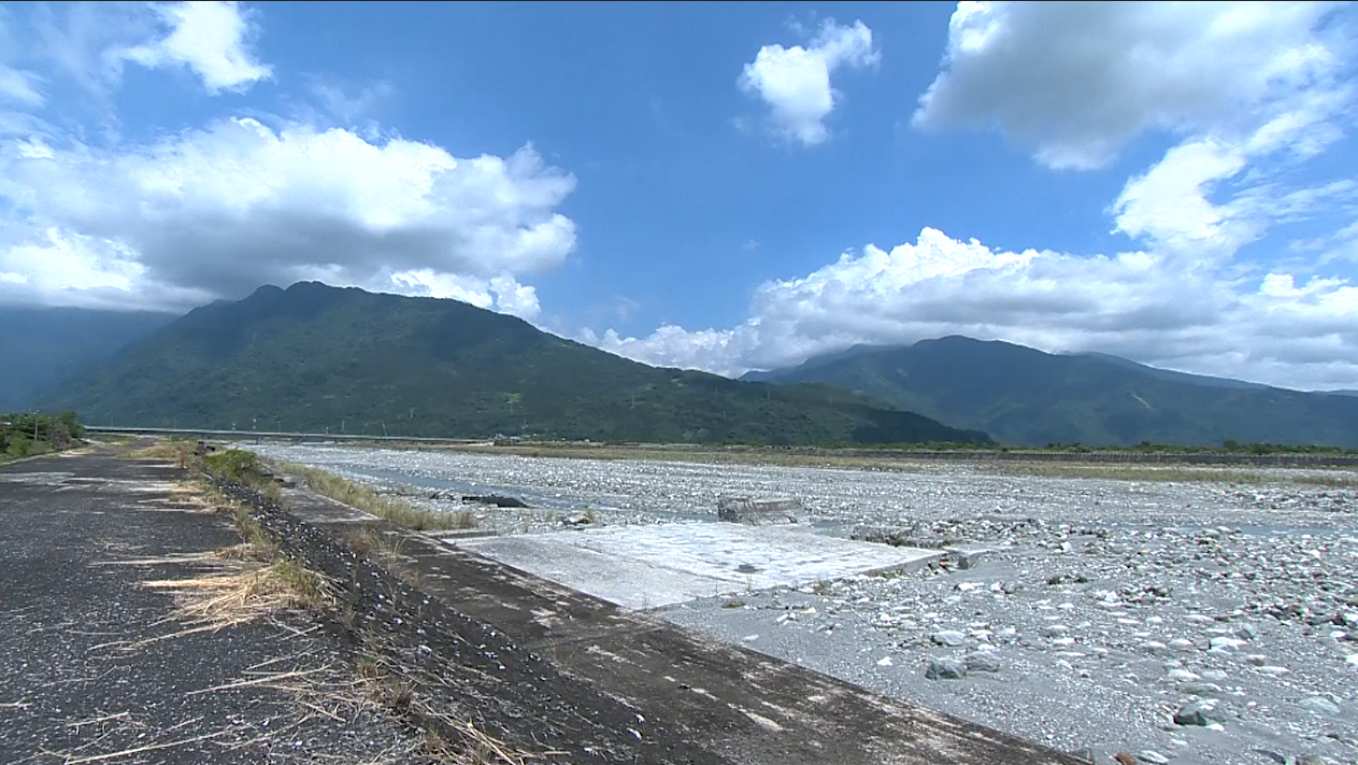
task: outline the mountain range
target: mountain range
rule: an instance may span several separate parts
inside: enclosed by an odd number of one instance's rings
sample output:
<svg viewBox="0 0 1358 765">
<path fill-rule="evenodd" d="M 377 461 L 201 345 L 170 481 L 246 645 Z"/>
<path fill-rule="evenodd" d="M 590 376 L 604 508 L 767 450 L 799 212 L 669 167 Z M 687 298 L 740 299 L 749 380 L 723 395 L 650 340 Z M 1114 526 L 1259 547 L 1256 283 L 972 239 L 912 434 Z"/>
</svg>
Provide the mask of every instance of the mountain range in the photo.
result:
<svg viewBox="0 0 1358 765">
<path fill-rule="evenodd" d="M 1133 445 L 1141 442 L 1216 445 L 1225 441 L 1358 447 L 1358 397 L 1337 393 L 1301 392 L 1230 379 L 1195 375 L 1148 366 L 1100 353 L 1052 354 L 1015 344 L 951 336 L 898 347 L 861 347 L 813 359 L 793 368 L 745 374 L 744 380 L 783 383 L 821 382 L 853 390 L 958 427 L 982 429 L 1003 443 L 1034 446 L 1052 444 Z"/>
<path fill-rule="evenodd" d="M 174 313 L 132 312 L 73 308 L 19 307 L 0 306 L 0 412 L 32 407 L 44 393 L 64 379 L 93 368 L 131 342 L 147 336 L 178 318 Z"/>
<path fill-rule="evenodd" d="M 481 437 L 497 434 L 675 442 L 745 441 L 772 444 L 965 442 L 1039 446 L 1050 444 L 1133 445 L 1143 442 L 1215 446 L 1225 441 L 1358 447 L 1358 391 L 1306 392 L 1160 369 L 1102 353 L 1052 354 L 1004 342 L 948 337 L 895 347 L 861 346 L 809 360 L 793 368 L 749 373 L 738 381 L 699 372 L 649 367 L 539 330 L 520 320 L 450 300 L 409 298 L 301 282 L 289 288 L 263 287 L 244 300 L 216 302 L 182 315 L 67 309 L 0 309 L 0 409 L 73 408 L 95 424 Z"/>
<path fill-rule="evenodd" d="M 87 373 L 69 377 L 44 399 L 48 408 L 72 408 L 93 424 L 247 429 L 411 436 L 486 437 L 498 434 L 574 439 L 680 442 L 744 441 L 771 444 L 949 442 L 990 443 L 985 433 L 954 428 L 846 391 L 817 384 L 776 385 L 738 381 L 706 373 L 651 367 L 540 331 L 522 320 L 452 300 L 394 296 L 303 281 L 286 289 L 263 287 L 244 300 L 206 305 L 126 346 Z"/>
</svg>

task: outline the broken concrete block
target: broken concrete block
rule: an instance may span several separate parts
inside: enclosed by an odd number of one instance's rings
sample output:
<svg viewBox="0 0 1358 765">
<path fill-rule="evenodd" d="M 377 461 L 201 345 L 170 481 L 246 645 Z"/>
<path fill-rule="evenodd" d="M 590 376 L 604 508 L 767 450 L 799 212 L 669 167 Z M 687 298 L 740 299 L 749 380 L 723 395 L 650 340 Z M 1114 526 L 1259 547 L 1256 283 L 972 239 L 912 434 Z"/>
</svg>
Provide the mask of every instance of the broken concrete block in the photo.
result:
<svg viewBox="0 0 1358 765">
<path fill-rule="evenodd" d="M 761 525 L 787 523 L 799 523 L 801 514 L 805 510 L 799 500 L 788 498 L 778 498 L 756 499 L 745 497 L 723 497 L 718 499 L 718 518 L 722 521 L 755 525 Z"/>
<path fill-rule="evenodd" d="M 970 545 L 947 545 L 942 548 L 946 553 L 948 557 L 958 568 L 963 570 L 972 568 L 979 564 L 985 557 L 1002 549 L 994 546 Z"/>
</svg>

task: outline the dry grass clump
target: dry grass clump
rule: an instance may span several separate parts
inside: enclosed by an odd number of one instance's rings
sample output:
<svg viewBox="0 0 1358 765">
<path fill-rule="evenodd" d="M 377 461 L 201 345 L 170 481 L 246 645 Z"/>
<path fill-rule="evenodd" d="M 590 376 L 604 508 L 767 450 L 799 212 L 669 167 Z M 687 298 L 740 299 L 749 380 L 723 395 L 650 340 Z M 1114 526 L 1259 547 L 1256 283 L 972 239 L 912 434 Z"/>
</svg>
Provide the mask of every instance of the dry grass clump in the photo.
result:
<svg viewBox="0 0 1358 765">
<path fill-rule="evenodd" d="M 195 457 L 196 443 L 187 439 L 175 438 L 169 438 L 160 440 L 149 446 L 120 453 L 119 457 L 129 459 L 150 459 L 172 461 L 178 462 L 182 458 L 186 460 Z"/>
<path fill-rule="evenodd" d="M 404 527 L 419 531 L 475 527 L 477 518 L 469 512 L 457 513 L 444 513 L 416 507 L 397 498 L 378 494 L 369 486 L 351 481 L 319 468 L 294 464 L 285 464 L 283 469 L 302 477 L 312 491 L 337 501 Z"/>
<path fill-rule="evenodd" d="M 398 711 L 408 720 L 427 731 L 420 752 L 442 763 L 457 765 L 526 765 L 534 761 L 564 756 L 566 752 L 551 751 L 534 753 L 517 749 L 451 711 L 436 707 L 419 692 L 418 679 L 424 679 L 437 682 L 438 678 L 414 667 L 401 666 L 382 656 L 366 655 L 359 658 L 357 668 L 359 680 L 367 696 L 383 706 Z"/>
<path fill-rule="evenodd" d="M 152 580 L 142 583 L 146 588 L 171 592 L 177 601 L 174 618 L 194 626 L 185 633 L 219 630 L 226 627 L 253 622 L 285 611 L 317 607 L 322 597 L 322 584 L 319 576 L 289 558 L 279 558 L 266 565 L 249 558 L 241 560 L 239 550 L 231 549 L 227 571 L 188 578 Z"/>
</svg>

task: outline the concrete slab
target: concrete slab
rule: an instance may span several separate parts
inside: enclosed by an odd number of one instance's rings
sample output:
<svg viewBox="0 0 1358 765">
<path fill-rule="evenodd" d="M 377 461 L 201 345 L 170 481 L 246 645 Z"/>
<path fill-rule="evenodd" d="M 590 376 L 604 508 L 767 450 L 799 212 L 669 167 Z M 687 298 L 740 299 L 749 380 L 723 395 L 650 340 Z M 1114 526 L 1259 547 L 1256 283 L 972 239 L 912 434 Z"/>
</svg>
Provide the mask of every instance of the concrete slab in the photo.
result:
<svg viewBox="0 0 1358 765">
<path fill-rule="evenodd" d="M 643 526 L 622 526 L 555 533 L 446 541 L 520 570 L 633 610 L 647 610 L 700 598 L 785 586 L 797 586 L 820 580 L 918 567 L 944 556 L 942 551 L 880 545 L 818 535 L 808 530 L 783 527 L 755 527 L 722 523 L 674 523 Z"/>
</svg>

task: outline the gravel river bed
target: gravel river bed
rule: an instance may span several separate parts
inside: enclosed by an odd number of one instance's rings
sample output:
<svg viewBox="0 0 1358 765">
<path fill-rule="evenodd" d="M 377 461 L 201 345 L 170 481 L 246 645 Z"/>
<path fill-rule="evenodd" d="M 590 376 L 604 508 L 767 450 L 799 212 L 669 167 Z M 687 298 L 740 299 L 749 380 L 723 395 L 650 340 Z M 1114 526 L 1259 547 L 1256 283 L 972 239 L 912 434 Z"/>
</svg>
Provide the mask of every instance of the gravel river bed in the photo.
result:
<svg viewBox="0 0 1358 765">
<path fill-rule="evenodd" d="M 1250 483 L 1038 477 L 987 472 L 985 467 L 941 464 L 896 471 L 706 464 L 670 461 L 559 459 L 454 452 L 356 449 L 330 446 L 262 444 L 252 447 L 265 456 L 324 468 L 434 509 L 475 512 L 477 526 L 507 534 L 558 531 L 567 525 L 618 525 L 713 520 L 719 495 L 788 496 L 800 499 L 817 534 L 886 537 L 913 546 L 974 545 L 985 549 L 965 562 L 906 573 L 859 577 L 680 603 L 657 612 L 674 622 L 893 695 L 1068 751 L 1086 751 L 1100 763 L 1358 763 L 1358 489 L 1358 475 L 1252 470 Z M 527 509 L 463 505 L 456 495 L 493 493 L 524 499 Z"/>
</svg>

